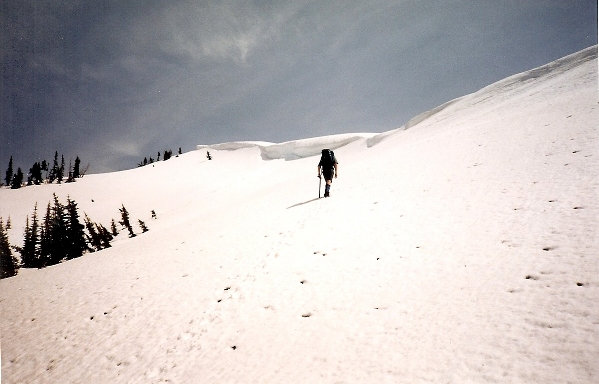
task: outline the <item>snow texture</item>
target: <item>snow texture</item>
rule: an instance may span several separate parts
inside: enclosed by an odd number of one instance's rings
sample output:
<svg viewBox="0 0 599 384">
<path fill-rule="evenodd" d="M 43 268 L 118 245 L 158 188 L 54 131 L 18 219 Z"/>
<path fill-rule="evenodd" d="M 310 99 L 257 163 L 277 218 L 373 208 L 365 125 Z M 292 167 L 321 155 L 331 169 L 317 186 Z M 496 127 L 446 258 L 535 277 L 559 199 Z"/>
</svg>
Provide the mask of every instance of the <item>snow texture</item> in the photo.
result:
<svg viewBox="0 0 599 384">
<path fill-rule="evenodd" d="M 124 203 L 133 220 L 144 219 L 151 231 L 131 239 L 119 235 L 112 248 L 41 270 L 21 270 L 18 276 L 0 281 L 3 383 L 599 383 L 599 146 L 597 76 L 597 46 L 506 79 L 415 118 L 404 127 L 381 134 L 352 134 L 308 139 L 279 144 L 251 142 L 204 146 L 168 161 L 128 171 L 87 176 L 75 183 L 0 190 L 0 216 L 12 220 L 11 243 L 20 246 L 26 219 L 36 202 L 43 208 L 56 192 L 63 201 L 69 196 L 94 220 L 107 225 Z M 340 172 L 331 189 L 331 198 L 318 200 L 316 170 L 320 148 L 335 148 Z M 208 149 L 214 160 L 205 159 Z"/>
</svg>

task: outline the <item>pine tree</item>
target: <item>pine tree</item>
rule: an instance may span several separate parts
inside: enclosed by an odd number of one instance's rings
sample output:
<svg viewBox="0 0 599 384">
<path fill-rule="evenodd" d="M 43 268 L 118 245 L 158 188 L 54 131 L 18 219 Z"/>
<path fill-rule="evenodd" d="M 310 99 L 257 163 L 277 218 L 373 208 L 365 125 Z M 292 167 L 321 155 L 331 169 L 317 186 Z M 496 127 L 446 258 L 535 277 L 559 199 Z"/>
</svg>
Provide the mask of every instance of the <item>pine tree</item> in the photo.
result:
<svg viewBox="0 0 599 384">
<path fill-rule="evenodd" d="M 100 235 L 97 230 L 95 223 L 93 223 L 86 213 L 84 219 L 86 230 L 87 228 L 88 235 L 87 237 L 89 242 L 95 251 L 99 251 L 103 249 L 103 244 L 102 239 Z"/>
<path fill-rule="evenodd" d="M 80 167 L 81 161 L 79 157 L 77 156 L 75 160 L 73 172 L 73 179 L 76 179 L 81 177 Z"/>
<path fill-rule="evenodd" d="M 71 183 L 75 181 L 74 178 L 73 174 L 73 169 L 71 161 L 70 160 L 69 165 L 68 174 L 66 183 Z"/>
<path fill-rule="evenodd" d="M 42 174 L 42 165 L 38 162 L 37 162 L 34 164 L 32 176 L 34 184 L 38 185 L 42 183 L 43 179 Z"/>
<path fill-rule="evenodd" d="M 40 240 L 39 235 L 39 225 L 37 215 L 37 203 L 35 204 L 31 225 L 29 225 L 29 217 L 27 217 L 24 244 L 21 250 L 21 258 L 22 266 L 26 268 L 37 268 L 40 266 L 39 253 L 39 244 Z"/>
<path fill-rule="evenodd" d="M 64 179 L 65 165 L 64 155 L 62 155 L 61 158 L 61 164 L 59 168 L 58 169 L 58 173 L 57 177 L 58 183 L 62 183 L 63 179 Z"/>
<path fill-rule="evenodd" d="M 15 276 L 18 272 L 18 261 L 14 257 L 9 243 L 8 236 L 6 229 L 5 229 L 3 221 L 0 218 L 0 279 Z"/>
<path fill-rule="evenodd" d="M 48 179 L 49 183 L 53 183 L 58 177 L 59 170 L 58 161 L 58 153 L 56 150 L 54 157 L 53 164 L 52 168 L 49 171 Z"/>
<path fill-rule="evenodd" d="M 129 237 L 131 238 L 136 236 L 130 223 L 129 216 L 129 214 L 124 205 L 121 206 L 123 207 L 118 210 L 121 212 L 121 221 L 118 222 L 129 231 Z"/>
<path fill-rule="evenodd" d="M 31 169 L 30 167 L 29 173 L 27 178 L 27 182 L 26 185 L 29 186 L 33 185 L 32 167 Z"/>
<path fill-rule="evenodd" d="M 43 219 L 43 224 L 40 229 L 39 263 L 37 267 L 42 268 L 48 265 L 51 265 L 51 257 L 53 252 L 52 245 L 52 214 L 51 205 L 49 201 L 48 203 L 46 213 Z"/>
<path fill-rule="evenodd" d="M 41 171 L 46 171 L 46 178 L 48 178 L 48 171 L 49 165 L 47 161 L 45 160 L 44 159 L 41 163 Z M 43 182 L 43 176 L 39 178 L 42 179 L 39 181 Z"/>
<path fill-rule="evenodd" d="M 34 253 L 31 246 L 32 244 L 30 240 L 32 236 L 31 229 L 29 221 L 29 215 L 26 218 L 26 223 L 24 235 L 24 239 L 23 246 L 20 250 L 21 256 L 21 263 L 22 267 L 30 268 L 31 266 Z"/>
<path fill-rule="evenodd" d="M 18 168 L 17 172 L 12 179 L 11 188 L 13 189 L 17 189 L 21 188 L 23 181 L 24 175 L 21 169 L 22 168 Z"/>
<path fill-rule="evenodd" d="M 66 259 L 71 259 L 79 257 L 88 249 L 85 236 L 84 227 L 80 222 L 76 202 L 67 197 L 66 213 L 67 213 L 66 219 L 67 223 L 66 230 Z"/>
<path fill-rule="evenodd" d="M 110 242 L 114 239 L 111 233 L 101 224 L 96 224 L 97 233 L 99 234 L 101 242 L 103 248 L 110 248 L 111 246 Z"/>
<path fill-rule="evenodd" d="M 115 221 L 116 220 L 112 219 L 111 224 L 111 233 L 115 238 L 118 234 L 118 232 Z"/>
<path fill-rule="evenodd" d="M 142 220 L 138 219 L 138 221 L 139 225 L 142 230 L 142 233 L 148 232 L 148 229 L 146 225 Z"/>
<path fill-rule="evenodd" d="M 60 203 L 56 194 L 53 195 L 54 201 L 52 227 L 52 237 L 53 251 L 51 260 L 53 264 L 57 264 L 67 258 L 68 239 L 67 228 L 67 219 L 64 205 Z"/>
<path fill-rule="evenodd" d="M 12 185 L 13 173 L 13 157 L 11 156 L 10 158 L 8 167 L 5 174 L 5 185 L 10 187 Z"/>
<path fill-rule="evenodd" d="M 36 184 L 34 185 L 39 185 L 41 181 L 41 167 L 39 163 L 40 162 L 35 162 L 29 171 L 28 184 L 29 185 Z"/>
</svg>

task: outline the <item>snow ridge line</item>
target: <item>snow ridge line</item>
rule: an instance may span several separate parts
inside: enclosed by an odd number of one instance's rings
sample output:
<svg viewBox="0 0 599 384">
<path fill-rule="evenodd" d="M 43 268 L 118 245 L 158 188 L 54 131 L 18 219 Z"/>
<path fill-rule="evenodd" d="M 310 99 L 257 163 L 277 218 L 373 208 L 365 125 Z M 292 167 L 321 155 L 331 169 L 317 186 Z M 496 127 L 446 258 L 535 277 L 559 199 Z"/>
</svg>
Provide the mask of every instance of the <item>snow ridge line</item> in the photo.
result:
<svg viewBox="0 0 599 384">
<path fill-rule="evenodd" d="M 297 140 L 280 143 L 274 143 L 259 141 L 240 141 L 209 145 L 198 145 L 197 149 L 225 150 L 229 151 L 255 147 L 259 148 L 263 160 L 272 160 L 283 159 L 289 161 L 318 155 L 323 148 L 336 149 L 358 140 L 366 140 L 366 146 L 371 147 L 379 143 L 388 137 L 400 131 L 409 129 L 457 104 L 465 103 L 476 104 L 492 99 L 498 94 L 502 94 L 513 89 L 521 89 L 522 85 L 530 81 L 545 77 L 549 79 L 585 63 L 597 59 L 598 46 L 596 45 L 587 48 L 544 65 L 513 75 L 482 88 L 476 92 L 456 98 L 415 116 L 408 121 L 403 127 L 380 133 L 356 133 L 342 134 Z"/>
<path fill-rule="evenodd" d="M 408 129 L 443 111 L 459 102 L 470 100 L 474 104 L 490 99 L 499 94 L 503 94 L 514 89 L 522 89 L 521 86 L 530 81 L 545 77 L 549 79 L 568 71 L 589 61 L 598 59 L 598 46 L 595 45 L 546 64 L 508 77 L 486 86 L 475 92 L 453 99 L 427 111 L 419 114 L 409 120 L 405 125 L 405 129 Z"/>
<path fill-rule="evenodd" d="M 259 148 L 261 156 L 263 160 L 272 160 L 283 159 L 287 161 L 294 160 L 319 155 L 324 147 L 334 150 L 359 140 L 367 140 L 379 135 L 374 133 L 351 133 L 349 134 L 342 134 L 291 141 L 280 143 L 256 142 L 249 141 L 233 142 L 210 145 L 197 145 L 198 150 L 205 149 L 222 150 L 231 151 L 246 148 Z"/>
</svg>

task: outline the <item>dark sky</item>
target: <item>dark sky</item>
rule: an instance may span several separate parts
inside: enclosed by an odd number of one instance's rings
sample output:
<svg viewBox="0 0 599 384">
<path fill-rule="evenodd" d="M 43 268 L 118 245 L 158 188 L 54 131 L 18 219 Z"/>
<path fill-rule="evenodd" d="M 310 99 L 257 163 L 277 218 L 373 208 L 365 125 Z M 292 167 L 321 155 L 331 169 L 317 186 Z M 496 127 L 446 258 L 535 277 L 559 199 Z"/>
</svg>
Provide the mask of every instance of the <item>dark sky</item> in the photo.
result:
<svg viewBox="0 0 599 384">
<path fill-rule="evenodd" d="M 2 180 L 10 155 L 25 174 L 36 160 L 51 160 L 56 150 L 68 161 L 78 155 L 93 173 L 132 168 L 143 158 L 168 149 L 189 151 L 197 145 L 241 140 L 282 141 L 347 132 L 380 132 L 400 127 L 412 117 L 449 100 L 477 90 L 493 82 L 597 44 L 597 0 L 405 0 L 283 1 L 71 0 L 0 0 L 1 51 L 0 168 Z"/>
</svg>

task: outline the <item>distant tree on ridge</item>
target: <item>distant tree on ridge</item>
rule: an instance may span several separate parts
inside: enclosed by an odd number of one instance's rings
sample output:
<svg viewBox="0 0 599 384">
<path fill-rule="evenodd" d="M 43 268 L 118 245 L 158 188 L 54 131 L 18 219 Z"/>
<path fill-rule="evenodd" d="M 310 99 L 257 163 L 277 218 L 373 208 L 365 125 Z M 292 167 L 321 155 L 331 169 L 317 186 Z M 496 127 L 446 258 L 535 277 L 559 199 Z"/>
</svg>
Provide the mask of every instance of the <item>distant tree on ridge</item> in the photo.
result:
<svg viewBox="0 0 599 384">
<path fill-rule="evenodd" d="M 7 186 L 11 186 L 14 172 L 13 169 L 13 157 L 11 156 L 10 158 L 8 167 L 5 174 L 5 185 Z"/>
<path fill-rule="evenodd" d="M 22 168 L 18 168 L 17 172 L 12 179 L 11 186 L 12 189 L 18 189 L 22 187 L 24 175 L 21 169 Z"/>
</svg>

